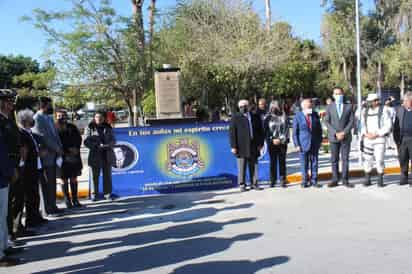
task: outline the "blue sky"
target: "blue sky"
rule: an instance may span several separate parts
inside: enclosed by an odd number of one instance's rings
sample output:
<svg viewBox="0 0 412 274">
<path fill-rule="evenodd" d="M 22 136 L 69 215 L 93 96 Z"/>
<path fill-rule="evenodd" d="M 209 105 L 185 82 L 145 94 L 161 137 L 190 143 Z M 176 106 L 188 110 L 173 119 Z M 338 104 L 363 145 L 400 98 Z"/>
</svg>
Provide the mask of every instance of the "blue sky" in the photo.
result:
<svg viewBox="0 0 412 274">
<path fill-rule="evenodd" d="M 29 15 L 34 8 L 40 8 L 48 10 L 56 10 L 64 8 L 68 6 L 68 1 L 62 0 L 0 0 L 0 33 L 1 37 L 0 44 L 0 54 L 22 54 L 42 61 L 41 56 L 43 52 L 47 49 L 47 45 L 45 37 L 41 32 L 30 25 L 29 23 L 20 21 L 21 16 L 25 15 Z M 295 34 L 302 37 L 320 42 L 320 27 L 323 10 L 320 6 L 320 0 L 272 0 L 273 20 L 284 20 L 288 22 L 293 26 Z M 129 14 L 131 10 L 130 0 L 112 0 L 116 9 L 123 14 Z M 175 0 L 157 0 L 160 12 L 175 5 Z M 264 11 L 264 0 L 253 0 L 254 7 L 263 17 Z M 373 0 L 362 0 L 364 8 L 369 7 Z"/>
</svg>

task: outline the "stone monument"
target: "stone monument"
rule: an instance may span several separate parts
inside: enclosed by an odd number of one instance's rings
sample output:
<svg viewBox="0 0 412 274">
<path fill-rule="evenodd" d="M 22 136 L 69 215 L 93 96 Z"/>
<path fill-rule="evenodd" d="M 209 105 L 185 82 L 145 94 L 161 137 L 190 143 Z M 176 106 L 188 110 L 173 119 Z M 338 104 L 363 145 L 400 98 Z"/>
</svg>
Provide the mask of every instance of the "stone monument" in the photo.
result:
<svg viewBox="0 0 412 274">
<path fill-rule="evenodd" d="M 156 108 L 156 119 L 174 119 L 183 118 L 182 108 L 182 104 L 180 90 L 180 68 L 173 68 L 169 65 L 163 65 L 163 68 L 156 70 L 155 75 L 155 86 Z"/>
</svg>

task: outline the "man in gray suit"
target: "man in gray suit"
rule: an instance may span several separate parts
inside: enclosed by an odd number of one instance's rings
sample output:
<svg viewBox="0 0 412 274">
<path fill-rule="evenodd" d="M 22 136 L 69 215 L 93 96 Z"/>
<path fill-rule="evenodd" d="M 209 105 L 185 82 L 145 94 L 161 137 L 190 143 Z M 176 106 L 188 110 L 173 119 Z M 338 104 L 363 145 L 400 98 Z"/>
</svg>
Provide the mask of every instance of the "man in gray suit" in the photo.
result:
<svg viewBox="0 0 412 274">
<path fill-rule="evenodd" d="M 56 172 L 58 160 L 61 160 L 61 156 L 63 155 L 62 146 L 60 139 L 54 124 L 53 118 L 48 115 L 53 114 L 52 102 L 50 98 L 44 97 L 39 98 L 39 109 L 34 116 L 35 124 L 33 128 L 33 132 L 41 136 L 42 142 L 40 150 L 40 155 L 44 172 L 44 182 L 41 183 L 42 188 L 43 206 L 43 213 L 46 213 L 51 216 L 61 214 L 61 210 L 57 208 L 56 201 Z"/>
<path fill-rule="evenodd" d="M 354 124 L 354 115 L 352 105 L 344 102 L 344 89 L 337 87 L 333 91 L 335 102 L 328 105 L 326 112 L 325 121 L 328 131 L 328 138 L 330 143 L 332 167 L 332 182 L 327 186 L 334 187 L 338 186 L 339 177 L 339 161 L 341 156 L 342 164 L 342 172 L 341 177 L 343 185 L 353 189 L 353 184 L 349 183 L 349 155 L 351 147 L 352 136 L 351 131 Z"/>
</svg>

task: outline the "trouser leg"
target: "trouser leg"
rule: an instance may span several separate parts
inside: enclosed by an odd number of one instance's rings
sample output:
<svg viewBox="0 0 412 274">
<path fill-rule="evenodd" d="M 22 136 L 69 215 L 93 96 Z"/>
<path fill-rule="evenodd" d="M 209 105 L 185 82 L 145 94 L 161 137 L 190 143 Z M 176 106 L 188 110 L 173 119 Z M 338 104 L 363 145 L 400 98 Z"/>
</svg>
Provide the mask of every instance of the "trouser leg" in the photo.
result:
<svg viewBox="0 0 412 274">
<path fill-rule="evenodd" d="M 8 227 L 7 222 L 8 202 L 8 197 L 9 191 L 8 187 L 4 187 L 6 188 L 0 188 L 0 258 L 2 258 L 5 256 L 4 251 L 8 246 Z"/>
<path fill-rule="evenodd" d="M 45 169 L 45 173 L 47 188 L 47 198 L 51 211 L 53 212 L 57 211 L 56 198 L 57 187 L 56 182 L 56 166 L 52 166 L 50 167 L 46 167 Z"/>
<path fill-rule="evenodd" d="M 246 170 L 246 159 L 244 158 L 237 158 L 238 172 L 238 185 L 241 186 L 245 186 Z"/>
<path fill-rule="evenodd" d="M 281 180 L 285 180 L 286 178 L 287 171 L 286 164 L 287 146 L 288 145 L 281 145 L 278 156 L 279 166 L 279 175 Z"/>
<path fill-rule="evenodd" d="M 25 186 L 24 184 L 25 192 L 25 198 L 26 220 L 26 224 L 35 222 L 36 220 L 37 219 L 41 216 L 39 212 L 40 205 L 39 190 L 39 182 L 38 184 L 39 177 L 37 171 L 33 171 L 35 172 L 30 172 L 31 176 L 25 177 Z"/>
<path fill-rule="evenodd" d="M 248 159 L 249 173 L 250 178 L 251 182 L 251 185 L 256 186 L 258 185 L 258 169 L 257 165 L 258 161 L 255 157 L 252 157 Z"/>
<path fill-rule="evenodd" d="M 24 206 L 24 190 L 23 183 L 20 179 L 10 184 L 8 200 L 8 212 L 7 219 L 8 229 L 10 236 L 15 237 L 16 232 L 22 226 L 21 222 Z"/>
<path fill-rule="evenodd" d="M 318 151 L 311 151 L 310 155 L 310 159 L 311 175 L 311 182 L 313 183 L 317 183 L 318 179 Z"/>
<path fill-rule="evenodd" d="M 78 183 L 77 178 L 71 178 L 70 181 L 70 186 L 72 197 L 72 199 L 73 203 L 77 204 L 79 203 L 78 198 Z"/>
<path fill-rule="evenodd" d="M 374 155 L 376 163 L 376 167 L 378 174 L 383 174 L 384 172 L 385 165 L 384 164 L 384 158 L 386 146 L 384 142 L 383 144 L 375 144 L 374 147 Z"/>
<path fill-rule="evenodd" d="M 270 157 L 270 168 L 271 184 L 274 185 L 275 185 L 278 179 L 278 153 L 276 148 L 274 145 L 270 145 L 270 151 L 269 149 Z"/>
<path fill-rule="evenodd" d="M 339 143 L 330 143 L 331 155 L 332 173 L 332 181 L 334 182 L 338 182 L 339 180 L 339 164 L 340 150 L 341 144 Z"/>
<path fill-rule="evenodd" d="M 341 151 L 342 169 L 342 179 L 347 181 L 349 178 L 349 157 L 351 146 L 351 142 L 343 142 L 341 145 Z"/>
<path fill-rule="evenodd" d="M 302 183 L 306 184 L 308 181 L 308 167 L 309 163 L 308 154 L 310 153 L 306 152 L 300 152 L 300 163 L 301 167 Z"/>
<path fill-rule="evenodd" d="M 374 145 L 365 140 L 364 142 L 363 153 L 362 152 L 363 157 L 363 161 L 364 169 L 365 173 L 369 174 L 372 172 L 374 160 Z"/>
<path fill-rule="evenodd" d="M 108 164 L 105 164 L 103 167 L 103 191 L 104 195 L 107 195 L 112 194 L 112 166 Z"/>
<path fill-rule="evenodd" d="M 410 157 L 410 153 L 408 144 L 404 139 L 399 149 L 399 159 L 401 171 L 401 179 L 406 179 L 408 178 L 409 164 L 411 159 Z"/>
<path fill-rule="evenodd" d="M 92 179 L 91 189 L 91 193 L 92 197 L 96 197 L 98 195 L 99 191 L 99 182 L 100 170 L 102 170 L 98 167 L 91 167 Z"/>
</svg>

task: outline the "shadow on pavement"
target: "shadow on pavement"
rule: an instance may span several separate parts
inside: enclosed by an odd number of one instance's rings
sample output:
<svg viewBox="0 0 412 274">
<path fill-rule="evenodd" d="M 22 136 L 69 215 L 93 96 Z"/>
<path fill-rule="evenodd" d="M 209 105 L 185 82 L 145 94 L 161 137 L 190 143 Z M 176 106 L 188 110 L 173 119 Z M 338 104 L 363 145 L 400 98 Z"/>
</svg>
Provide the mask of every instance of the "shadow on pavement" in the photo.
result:
<svg viewBox="0 0 412 274">
<path fill-rule="evenodd" d="M 251 233 L 236 236 L 229 238 L 205 237 L 151 245 L 114 253 L 105 258 L 84 263 L 81 263 L 70 266 L 52 269 L 47 271 L 37 272 L 46 274 L 59 272 L 80 273 L 85 273 L 123 272 L 128 273 L 142 271 L 178 263 L 218 253 L 228 249 L 233 243 L 241 241 L 249 241 L 262 236 L 262 233 Z"/>
<path fill-rule="evenodd" d="M 261 270 L 272 267 L 278 265 L 286 263 L 291 259 L 286 256 L 278 256 L 274 257 L 255 261 L 244 260 L 236 261 L 215 261 L 203 263 L 195 264 L 189 264 L 178 268 L 169 274 L 194 274 L 209 273 L 213 269 L 213 274 L 253 274 Z"/>
</svg>

